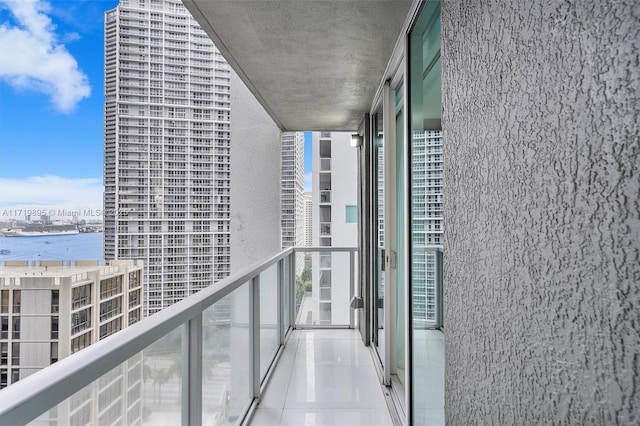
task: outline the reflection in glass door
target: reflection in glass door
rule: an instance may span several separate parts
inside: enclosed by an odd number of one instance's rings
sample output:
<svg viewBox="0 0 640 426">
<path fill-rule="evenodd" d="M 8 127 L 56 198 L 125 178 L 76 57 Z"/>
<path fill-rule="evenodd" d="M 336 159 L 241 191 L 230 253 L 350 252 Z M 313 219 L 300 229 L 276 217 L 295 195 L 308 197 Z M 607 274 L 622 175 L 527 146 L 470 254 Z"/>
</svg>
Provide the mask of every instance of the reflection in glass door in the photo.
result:
<svg viewBox="0 0 640 426">
<path fill-rule="evenodd" d="M 383 365 L 385 360 L 384 349 L 385 345 L 384 326 L 384 271 L 385 267 L 384 236 L 384 144 L 383 117 L 382 106 L 380 105 L 373 117 L 373 148 L 372 152 L 373 172 L 374 179 L 373 186 L 374 210 L 374 227 L 375 225 L 374 245 L 375 273 L 373 290 L 372 294 L 374 310 L 373 319 L 373 341 L 379 357 Z"/>
<path fill-rule="evenodd" d="M 410 112 L 409 116 L 410 200 L 410 277 L 411 379 L 410 424 L 444 425 L 444 351 L 442 274 L 443 244 L 442 190 L 443 168 L 443 136 L 441 122 L 442 105 L 441 101 L 440 22 L 440 1 L 430 1 L 425 3 L 409 35 L 409 84 Z"/>
<path fill-rule="evenodd" d="M 404 114 L 403 83 L 401 80 L 394 88 L 395 143 L 396 181 L 394 200 L 396 207 L 396 234 L 397 260 L 395 298 L 396 305 L 395 314 L 395 374 L 401 386 L 404 387 L 405 383 L 405 299 L 404 254 L 405 205 L 404 197 L 405 191 L 404 121 Z"/>
</svg>

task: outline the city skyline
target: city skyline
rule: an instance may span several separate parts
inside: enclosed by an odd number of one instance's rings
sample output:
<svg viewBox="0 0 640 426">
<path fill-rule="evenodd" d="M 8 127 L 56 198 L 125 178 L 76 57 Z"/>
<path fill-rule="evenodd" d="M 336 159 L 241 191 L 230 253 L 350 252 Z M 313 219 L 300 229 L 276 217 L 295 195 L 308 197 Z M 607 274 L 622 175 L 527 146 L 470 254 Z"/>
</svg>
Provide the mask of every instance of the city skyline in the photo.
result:
<svg viewBox="0 0 640 426">
<path fill-rule="evenodd" d="M 117 0 L 15 2 L 0 0 L 0 48 L 6 53 L 0 59 L 0 215 L 3 209 L 33 209 L 44 208 L 57 210 L 102 209 L 103 173 L 103 65 L 103 13 L 118 6 Z M 305 155 L 305 190 L 310 190 L 311 160 Z M 305 134 L 305 151 L 310 152 L 310 132 Z M 21 54 L 29 49 L 47 53 L 29 56 Z"/>
</svg>

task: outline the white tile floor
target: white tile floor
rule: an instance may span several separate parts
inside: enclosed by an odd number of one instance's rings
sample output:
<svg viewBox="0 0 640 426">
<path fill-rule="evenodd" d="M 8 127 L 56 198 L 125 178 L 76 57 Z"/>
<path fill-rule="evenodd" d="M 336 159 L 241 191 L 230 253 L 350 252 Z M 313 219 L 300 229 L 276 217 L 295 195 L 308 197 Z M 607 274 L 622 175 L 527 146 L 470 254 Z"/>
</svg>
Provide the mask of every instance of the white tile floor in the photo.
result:
<svg viewBox="0 0 640 426">
<path fill-rule="evenodd" d="M 292 334 L 276 367 L 263 397 L 250 424 L 254 426 L 263 425 L 333 425 L 337 426 L 376 425 L 393 425 L 368 348 L 363 345 L 357 332 L 353 330 L 296 330 Z"/>
</svg>

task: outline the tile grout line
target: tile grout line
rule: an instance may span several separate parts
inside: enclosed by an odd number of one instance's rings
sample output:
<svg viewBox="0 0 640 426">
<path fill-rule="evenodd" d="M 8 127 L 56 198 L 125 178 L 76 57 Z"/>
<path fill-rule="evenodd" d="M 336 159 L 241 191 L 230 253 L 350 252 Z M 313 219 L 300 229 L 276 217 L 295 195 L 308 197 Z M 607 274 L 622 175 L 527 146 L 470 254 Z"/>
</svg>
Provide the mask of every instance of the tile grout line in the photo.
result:
<svg viewBox="0 0 640 426">
<path fill-rule="evenodd" d="M 295 339 L 296 341 L 295 351 L 294 352 L 292 361 L 290 365 L 290 370 L 289 379 L 288 379 L 284 396 L 283 405 L 281 410 L 279 422 L 278 424 L 281 425 L 284 417 L 284 411 L 286 406 L 287 398 L 293 376 L 293 370 L 297 356 L 298 349 L 300 341 L 300 339 Z"/>
</svg>

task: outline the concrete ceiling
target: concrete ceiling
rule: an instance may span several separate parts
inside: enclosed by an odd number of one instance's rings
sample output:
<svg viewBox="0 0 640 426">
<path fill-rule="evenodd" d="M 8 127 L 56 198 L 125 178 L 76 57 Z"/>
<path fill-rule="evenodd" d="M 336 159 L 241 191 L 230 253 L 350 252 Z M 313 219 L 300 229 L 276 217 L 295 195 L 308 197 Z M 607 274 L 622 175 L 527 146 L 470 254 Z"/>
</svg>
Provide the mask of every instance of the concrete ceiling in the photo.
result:
<svg viewBox="0 0 640 426">
<path fill-rule="evenodd" d="M 357 129 L 364 113 L 368 112 L 411 5 L 411 0 L 182 0 L 186 6 L 208 34 L 226 59 L 282 130 L 308 130 L 353 131 Z"/>
</svg>

